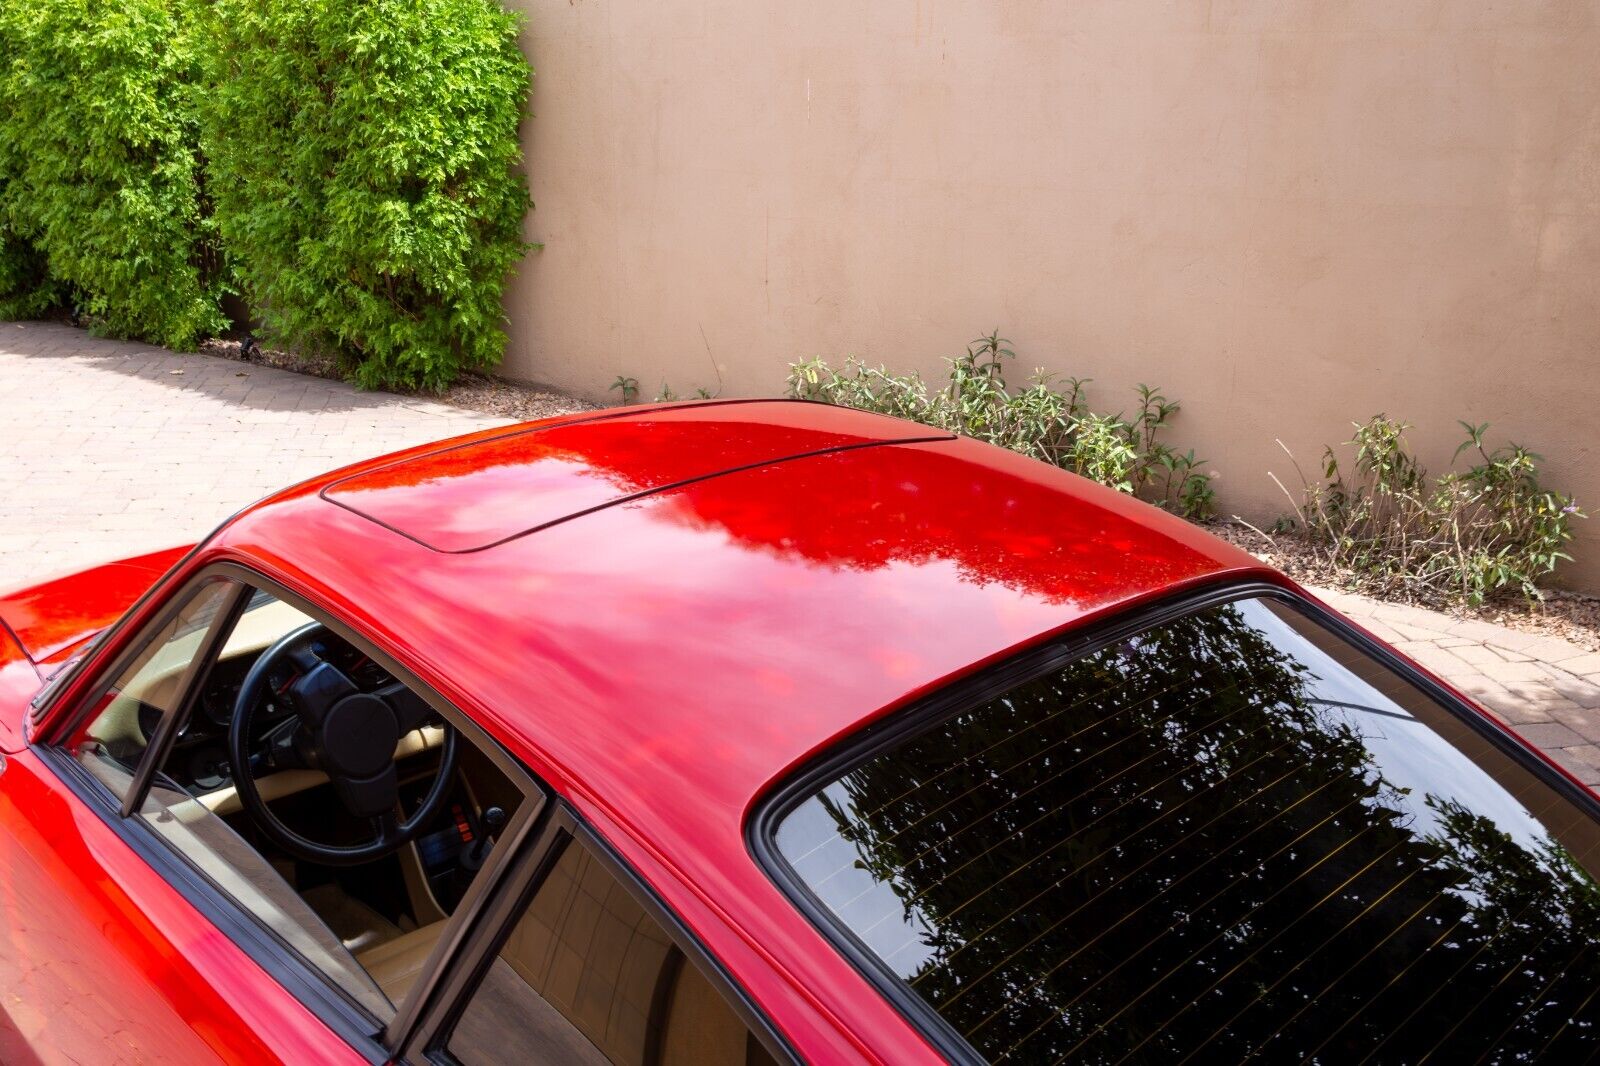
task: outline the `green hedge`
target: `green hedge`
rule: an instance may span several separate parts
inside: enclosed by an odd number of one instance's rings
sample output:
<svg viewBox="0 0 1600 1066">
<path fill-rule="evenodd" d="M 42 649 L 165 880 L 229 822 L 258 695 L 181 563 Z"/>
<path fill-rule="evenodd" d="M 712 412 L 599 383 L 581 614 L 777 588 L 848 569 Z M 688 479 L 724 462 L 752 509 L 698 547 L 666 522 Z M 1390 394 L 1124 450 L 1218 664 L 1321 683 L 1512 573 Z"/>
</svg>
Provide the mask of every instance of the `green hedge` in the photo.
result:
<svg viewBox="0 0 1600 1066">
<path fill-rule="evenodd" d="M 273 338 L 292 348 L 339 356 L 361 385 L 441 388 L 464 369 L 492 366 L 505 350 L 501 296 L 506 278 L 527 249 L 520 231 L 529 203 L 517 139 L 532 74 L 516 45 L 519 19 L 487 0 L 0 0 L 0 317 L 28 317 L 60 302 L 77 306 L 103 332 L 187 348 L 225 326 L 218 299 L 229 286 L 240 293 Z"/>
<path fill-rule="evenodd" d="M 0 320 L 26 319 L 40 316 L 61 302 L 61 287 L 49 277 L 47 260 L 31 243 L 14 232 L 3 216 L 7 182 L 0 177 Z"/>
<path fill-rule="evenodd" d="M 216 0 L 207 20 L 209 90 L 199 108 L 219 229 L 243 289 L 270 332 L 292 346 L 341 353 L 360 384 L 441 388 L 463 369 L 491 366 L 503 355 L 503 282 L 526 249 L 520 226 L 531 201 L 519 173 L 518 127 L 529 86 L 529 67 L 515 44 L 520 21 L 490 0 Z"/>
<path fill-rule="evenodd" d="M 0 10 L 0 288 L 10 313 L 36 313 L 56 298 L 70 298 L 108 334 L 148 338 L 176 348 L 191 348 L 200 337 L 222 328 L 215 257 L 200 203 L 197 132 L 190 103 L 196 73 L 193 40 L 177 4 L 161 0 L 5 0 Z"/>
</svg>

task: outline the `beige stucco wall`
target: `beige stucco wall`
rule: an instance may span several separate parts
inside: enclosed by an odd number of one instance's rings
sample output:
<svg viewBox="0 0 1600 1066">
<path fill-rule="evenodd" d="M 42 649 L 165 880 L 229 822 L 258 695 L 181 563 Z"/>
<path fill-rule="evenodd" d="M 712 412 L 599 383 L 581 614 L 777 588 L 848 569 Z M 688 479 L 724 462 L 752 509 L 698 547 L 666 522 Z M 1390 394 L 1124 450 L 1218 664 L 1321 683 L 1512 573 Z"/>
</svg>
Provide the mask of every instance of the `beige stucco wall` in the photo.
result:
<svg viewBox="0 0 1600 1066">
<path fill-rule="evenodd" d="M 1347 439 L 1350 421 L 1383 410 L 1410 420 L 1426 459 L 1444 466 L 1458 438 L 1456 418 L 1484 421 L 1547 455 L 1549 479 L 1600 511 L 1600 0 L 1094 0 L 512 0 L 530 16 L 524 45 L 539 74 L 525 140 L 536 204 L 528 236 L 546 243 L 512 284 L 507 374 L 602 397 L 617 374 L 636 375 L 649 395 L 666 379 L 680 392 L 720 383 L 724 395 L 778 393 L 791 359 L 854 353 L 931 374 L 969 339 L 998 325 L 1028 364 L 1092 378 L 1098 405 L 1120 405 L 1142 379 L 1183 400 L 1179 438 L 1214 461 L 1225 509 L 1261 519 L 1286 506 L 1266 472 L 1291 473 L 1273 438 L 1284 438 L 1311 471 L 1325 442 Z M 1573 582 L 1600 589 L 1600 517 L 1581 527 Z"/>
</svg>

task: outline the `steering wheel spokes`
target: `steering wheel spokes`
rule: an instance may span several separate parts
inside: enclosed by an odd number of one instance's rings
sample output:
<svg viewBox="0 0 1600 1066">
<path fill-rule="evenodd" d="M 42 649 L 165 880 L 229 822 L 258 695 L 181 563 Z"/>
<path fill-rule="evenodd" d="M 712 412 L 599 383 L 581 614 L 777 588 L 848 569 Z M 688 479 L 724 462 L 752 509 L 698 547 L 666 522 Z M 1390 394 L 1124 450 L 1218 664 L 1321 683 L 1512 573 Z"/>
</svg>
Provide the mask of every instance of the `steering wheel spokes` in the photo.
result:
<svg viewBox="0 0 1600 1066">
<path fill-rule="evenodd" d="M 290 632 L 261 654 L 241 685 L 230 724 L 229 749 L 236 787 L 242 803 L 265 833 L 292 854 L 314 862 L 349 865 L 380 857 L 412 840 L 445 801 L 456 758 L 456 733 L 446 725 L 438 773 L 426 797 L 411 818 L 402 818 L 396 752 L 402 736 L 425 725 L 435 714 L 431 706 L 398 681 L 365 692 L 334 663 L 318 654 L 311 638 L 325 629 L 315 621 Z M 287 827 L 262 800 L 253 773 L 297 767 L 312 768 L 326 773 L 341 804 L 350 815 L 373 826 L 373 840 L 357 846 L 327 845 L 310 841 Z M 268 691 L 267 682 L 275 667 L 287 661 L 297 674 L 284 690 L 294 715 L 269 729 L 263 738 L 252 737 L 251 722 Z"/>
</svg>

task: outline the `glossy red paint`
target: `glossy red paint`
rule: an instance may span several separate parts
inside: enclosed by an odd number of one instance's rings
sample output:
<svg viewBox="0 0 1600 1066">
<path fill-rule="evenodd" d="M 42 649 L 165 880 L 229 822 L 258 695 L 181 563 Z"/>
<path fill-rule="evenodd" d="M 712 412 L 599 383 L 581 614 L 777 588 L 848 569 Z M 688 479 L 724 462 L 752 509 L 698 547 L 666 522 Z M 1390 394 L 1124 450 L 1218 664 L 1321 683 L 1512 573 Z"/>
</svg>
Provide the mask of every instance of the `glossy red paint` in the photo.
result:
<svg viewBox="0 0 1600 1066">
<path fill-rule="evenodd" d="M 499 430 L 359 465 L 297 486 L 239 516 L 174 572 L 139 615 L 144 618 L 202 566 L 232 560 L 270 576 L 360 630 L 487 729 L 579 809 L 726 966 L 803 1056 L 814 1061 L 935 1061 L 934 1053 L 777 891 L 746 851 L 743 825 L 752 806 L 791 769 L 840 737 L 984 664 L 1146 600 L 1233 576 L 1285 580 L 1185 522 L 1036 462 L 968 440 L 879 444 L 769 462 L 799 452 L 905 438 L 906 424 L 801 404 L 702 404 L 641 418 L 638 410 L 563 422 L 560 431 Z M 115 851 L 119 878 L 140 879 L 125 848 L 64 797 L 46 825 L 96 844 L 64 861 L 86 878 Z M 641 423 L 672 426 L 672 451 L 651 447 Z M 388 520 L 455 552 L 439 552 L 364 515 Z M 546 528 L 481 550 L 461 550 L 541 523 Z M 203 934 L 174 917 L 168 944 Z M 191 977 L 238 990 L 206 964 Z M 135 627 L 129 624 L 95 655 L 113 655 Z M 474 510 L 485 490 L 497 499 L 488 515 Z M 258 992 L 286 1015 L 276 986 Z M 80 678 L 57 707 L 85 695 Z M 175 898 L 139 906 L 187 907 Z M 558 461 L 543 447 L 559 438 Z"/>
<path fill-rule="evenodd" d="M 0 793 L 0 905 L 0 987 L 7 989 L 0 1015 L 0 1055 L 6 1063 L 27 1063 L 31 1048 L 49 1049 L 51 1062 L 366 1062 L 293 998 L 282 992 L 256 964 L 203 918 L 29 752 L 8 757 Z"/>
<path fill-rule="evenodd" d="M 815 453 L 887 442 L 952 437 L 909 423 L 895 423 L 844 408 L 815 409 L 779 401 L 718 405 L 715 446 L 708 449 L 704 408 L 672 409 L 608 418 L 603 429 L 590 422 L 540 425 L 489 440 L 471 442 L 353 475 L 328 486 L 322 496 L 440 552 L 478 551 L 555 522 L 632 497 L 739 468 Z M 587 451 L 598 429 L 607 436 L 606 464 L 590 462 Z"/>
<path fill-rule="evenodd" d="M 46 667 L 36 668 L 7 630 L 0 633 L 0 835 L 0 986 L 0 1063 L 42 1062 L 34 1048 L 49 1048 L 51 1061 L 106 1062 L 366 1062 L 319 1020 L 280 988 L 74 796 L 24 744 L 21 728 L 29 703 L 50 667 L 125 612 L 188 549 L 174 549 L 63 577 L 3 598 L 0 617 L 16 618 Z"/>
<path fill-rule="evenodd" d="M 190 549 L 179 547 L 107 564 L 21 589 L 0 597 L 0 617 L 14 633 L 31 659 L 38 664 L 54 658 L 116 621 L 134 600 L 143 594 Z"/>
<path fill-rule="evenodd" d="M 18 708 L 26 705 L 41 685 L 41 672 L 28 658 L 10 631 L 0 625 L 0 708 Z M 23 746 L 22 721 L 20 717 L 4 712 L 0 717 L 0 753 L 16 752 Z"/>
<path fill-rule="evenodd" d="M 486 727 L 588 816 L 746 985 L 802 1053 L 820 1061 L 933 1055 L 893 1009 L 881 1001 L 776 890 L 746 852 L 742 826 L 752 804 L 790 768 L 842 735 L 967 671 L 1099 615 L 1228 574 L 1263 573 L 1254 561 L 1175 518 L 1040 464 L 969 441 L 885 445 L 779 462 L 644 495 L 482 551 L 444 555 L 324 500 L 321 491 L 349 474 L 303 485 L 233 523 L 192 565 L 227 557 L 259 568 L 370 634 Z M 566 442 L 569 476 L 668 484 L 678 461 L 641 448 L 625 421 L 576 426 Z M 748 424 L 712 405 L 684 413 L 698 435 L 678 441 L 714 466 L 738 467 Z M 474 475 L 431 469 L 425 490 L 441 512 L 473 505 Z M 791 404 L 792 418 L 831 419 L 830 409 Z M 483 443 L 479 453 L 490 462 L 497 444 Z"/>
</svg>

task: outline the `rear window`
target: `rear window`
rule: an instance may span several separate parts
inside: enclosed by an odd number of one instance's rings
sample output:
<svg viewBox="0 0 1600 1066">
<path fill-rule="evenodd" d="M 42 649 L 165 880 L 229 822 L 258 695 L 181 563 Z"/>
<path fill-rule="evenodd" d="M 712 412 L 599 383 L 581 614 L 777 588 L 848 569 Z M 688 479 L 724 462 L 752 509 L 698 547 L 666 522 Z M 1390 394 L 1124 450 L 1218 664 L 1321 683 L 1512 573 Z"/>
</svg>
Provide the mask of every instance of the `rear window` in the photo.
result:
<svg viewBox="0 0 1600 1066">
<path fill-rule="evenodd" d="M 780 812 L 772 838 L 784 876 L 840 942 L 890 990 L 910 991 L 913 1013 L 934 1014 L 983 1059 L 999 1062 L 1231 1061 L 1251 1054 L 1325 1062 L 1573 1060 L 1600 1047 L 1600 900 L 1596 820 L 1402 678 L 1281 600 L 1260 597 L 1207 608 L 1106 645 L 868 755 Z"/>
</svg>

